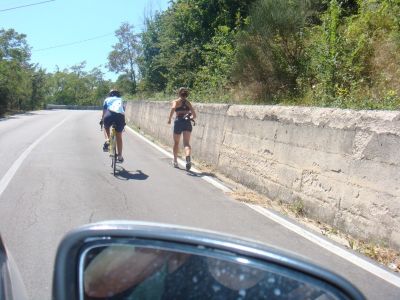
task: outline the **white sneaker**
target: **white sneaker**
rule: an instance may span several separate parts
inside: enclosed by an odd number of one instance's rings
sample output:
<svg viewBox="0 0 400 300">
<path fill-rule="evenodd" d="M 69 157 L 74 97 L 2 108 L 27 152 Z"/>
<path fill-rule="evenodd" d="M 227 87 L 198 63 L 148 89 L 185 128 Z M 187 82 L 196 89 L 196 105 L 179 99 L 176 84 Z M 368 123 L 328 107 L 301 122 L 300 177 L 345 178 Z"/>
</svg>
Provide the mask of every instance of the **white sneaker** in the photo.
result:
<svg viewBox="0 0 400 300">
<path fill-rule="evenodd" d="M 179 162 L 173 161 L 172 160 L 172 164 L 174 168 L 179 168 L 178 163 Z"/>
</svg>

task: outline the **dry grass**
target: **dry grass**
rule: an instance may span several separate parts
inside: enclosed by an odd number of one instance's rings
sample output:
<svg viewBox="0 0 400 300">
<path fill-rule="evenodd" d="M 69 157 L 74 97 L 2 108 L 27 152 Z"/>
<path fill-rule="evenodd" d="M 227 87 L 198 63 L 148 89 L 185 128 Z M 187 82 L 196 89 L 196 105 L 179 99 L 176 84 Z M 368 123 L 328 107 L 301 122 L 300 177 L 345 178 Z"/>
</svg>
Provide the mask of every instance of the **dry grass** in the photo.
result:
<svg viewBox="0 0 400 300">
<path fill-rule="evenodd" d="M 399 70 L 400 62 L 400 51 L 399 47 L 392 38 L 385 37 L 381 37 L 373 43 L 374 54 L 372 58 L 372 68 L 374 74 L 373 79 L 374 84 L 375 94 L 378 94 L 387 91 L 393 91 L 399 95 L 400 95 L 400 68 Z"/>
</svg>

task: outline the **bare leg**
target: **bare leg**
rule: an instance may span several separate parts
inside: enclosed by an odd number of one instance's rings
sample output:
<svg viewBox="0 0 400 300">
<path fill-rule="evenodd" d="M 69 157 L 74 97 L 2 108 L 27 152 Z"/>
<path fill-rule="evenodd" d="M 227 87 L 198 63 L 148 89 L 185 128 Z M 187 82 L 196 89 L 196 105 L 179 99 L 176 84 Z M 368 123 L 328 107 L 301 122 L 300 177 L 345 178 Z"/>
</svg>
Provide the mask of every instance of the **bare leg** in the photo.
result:
<svg viewBox="0 0 400 300">
<path fill-rule="evenodd" d="M 122 132 L 116 132 L 116 140 L 117 144 L 118 156 L 119 158 L 122 157 L 123 142 L 122 141 Z"/>
<path fill-rule="evenodd" d="M 104 133 L 105 141 L 103 145 L 103 151 L 109 151 L 109 140 L 110 132 L 110 128 L 104 128 Z"/>
<path fill-rule="evenodd" d="M 191 148 L 190 144 L 191 132 L 189 131 L 184 131 L 183 134 L 183 141 L 185 152 L 186 157 L 191 155 Z"/>
<path fill-rule="evenodd" d="M 174 162 L 177 162 L 177 160 L 179 149 L 180 136 L 182 135 L 178 134 L 175 134 L 174 132 L 173 137 L 174 143 L 173 148 Z"/>
<path fill-rule="evenodd" d="M 191 153 L 191 149 L 190 142 L 191 132 L 189 131 L 184 131 L 183 134 L 183 140 L 185 152 L 186 158 L 186 169 L 188 172 L 191 168 L 191 156 L 190 158 Z"/>
</svg>

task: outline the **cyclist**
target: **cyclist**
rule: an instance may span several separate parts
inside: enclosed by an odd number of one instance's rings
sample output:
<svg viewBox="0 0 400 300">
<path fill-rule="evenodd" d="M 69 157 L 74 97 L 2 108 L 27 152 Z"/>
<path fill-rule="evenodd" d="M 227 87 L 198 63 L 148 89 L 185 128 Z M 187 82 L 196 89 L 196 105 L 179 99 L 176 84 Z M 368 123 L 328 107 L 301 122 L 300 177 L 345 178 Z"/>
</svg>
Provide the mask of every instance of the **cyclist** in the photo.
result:
<svg viewBox="0 0 400 300">
<path fill-rule="evenodd" d="M 116 126 L 117 154 L 117 161 L 121 163 L 124 161 L 122 154 L 123 143 L 122 140 L 122 132 L 124 128 L 125 124 L 125 115 L 123 103 L 123 100 L 119 91 L 114 89 L 112 89 L 105 100 L 103 106 L 103 110 L 101 122 L 103 122 L 104 126 L 107 136 L 108 140 L 104 143 L 103 150 L 108 152 L 110 133 L 110 128 L 113 122 Z"/>
<path fill-rule="evenodd" d="M 180 137 L 182 133 L 183 137 L 183 142 L 185 151 L 186 159 L 186 170 L 190 170 L 191 166 L 191 150 L 190 141 L 191 133 L 192 129 L 191 120 L 196 118 L 196 114 L 191 104 L 187 99 L 189 92 L 187 88 L 181 87 L 178 91 L 179 98 L 173 101 L 172 100 L 172 105 L 168 120 L 168 124 L 171 124 L 171 120 L 175 112 L 176 116 L 174 123 L 173 136 L 174 143 L 173 150 L 174 159 L 173 160 L 173 165 L 176 169 L 178 166 L 177 160 L 179 147 Z"/>
</svg>

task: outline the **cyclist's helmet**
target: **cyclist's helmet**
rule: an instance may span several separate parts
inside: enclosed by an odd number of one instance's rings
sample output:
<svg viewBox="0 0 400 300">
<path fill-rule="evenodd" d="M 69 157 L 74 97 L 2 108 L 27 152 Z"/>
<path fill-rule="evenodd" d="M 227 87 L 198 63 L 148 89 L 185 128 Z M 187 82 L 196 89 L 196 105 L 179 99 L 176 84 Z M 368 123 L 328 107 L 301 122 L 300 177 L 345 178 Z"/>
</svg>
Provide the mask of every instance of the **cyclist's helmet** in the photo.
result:
<svg viewBox="0 0 400 300">
<path fill-rule="evenodd" d="M 109 96 L 110 97 L 121 97 L 121 93 L 117 90 L 116 89 L 112 89 L 111 91 L 110 89 Z"/>
</svg>

